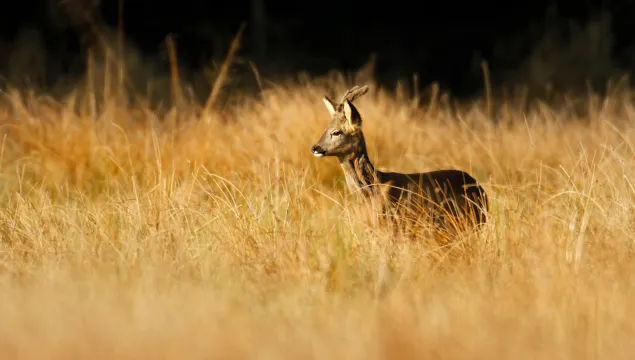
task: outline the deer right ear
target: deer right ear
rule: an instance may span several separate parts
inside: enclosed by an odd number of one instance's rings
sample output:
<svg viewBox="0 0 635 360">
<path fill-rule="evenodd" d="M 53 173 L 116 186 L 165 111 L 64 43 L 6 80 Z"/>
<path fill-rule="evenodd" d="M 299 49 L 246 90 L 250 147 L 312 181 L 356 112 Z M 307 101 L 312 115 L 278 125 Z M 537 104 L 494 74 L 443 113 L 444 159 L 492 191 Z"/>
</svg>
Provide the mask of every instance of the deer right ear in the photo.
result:
<svg viewBox="0 0 635 360">
<path fill-rule="evenodd" d="M 332 118 L 333 117 L 336 111 L 333 103 L 327 96 L 323 96 L 323 101 L 326 107 L 330 114 Z"/>
</svg>

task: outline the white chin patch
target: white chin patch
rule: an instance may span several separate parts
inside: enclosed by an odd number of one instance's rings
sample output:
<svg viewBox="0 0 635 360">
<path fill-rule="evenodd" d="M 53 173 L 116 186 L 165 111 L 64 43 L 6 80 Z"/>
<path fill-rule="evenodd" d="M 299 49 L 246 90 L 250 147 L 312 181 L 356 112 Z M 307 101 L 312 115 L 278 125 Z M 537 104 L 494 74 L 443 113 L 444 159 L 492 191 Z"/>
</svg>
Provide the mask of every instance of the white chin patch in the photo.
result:
<svg viewBox="0 0 635 360">
<path fill-rule="evenodd" d="M 313 155 L 316 157 L 323 157 L 324 155 L 324 153 L 317 152 L 313 152 Z"/>
</svg>

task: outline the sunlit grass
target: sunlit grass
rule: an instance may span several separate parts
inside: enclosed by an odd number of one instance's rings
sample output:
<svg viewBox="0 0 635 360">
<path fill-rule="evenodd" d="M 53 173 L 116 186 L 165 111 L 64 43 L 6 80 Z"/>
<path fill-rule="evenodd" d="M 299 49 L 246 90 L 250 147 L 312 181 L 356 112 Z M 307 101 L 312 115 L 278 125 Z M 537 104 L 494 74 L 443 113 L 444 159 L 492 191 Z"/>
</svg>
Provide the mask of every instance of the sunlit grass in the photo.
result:
<svg viewBox="0 0 635 360">
<path fill-rule="evenodd" d="M 395 237 L 364 215 L 363 206 L 345 187 L 342 173 L 334 159 L 315 159 L 309 150 L 330 119 L 321 101 L 324 89 L 316 85 L 285 86 L 263 92 L 261 100 L 248 100 L 235 111 L 201 113 L 193 109 L 159 115 L 149 109 L 120 107 L 108 101 L 99 112 L 78 111 L 74 98 L 60 102 L 8 93 L 0 113 L 2 143 L 0 174 L 0 352 L 7 358 L 252 358 L 441 358 L 445 359 L 604 358 L 632 358 L 635 329 L 635 262 L 633 228 L 635 151 L 635 108 L 621 97 L 607 99 L 582 119 L 565 110 L 539 106 L 526 113 L 509 106 L 495 116 L 488 116 L 482 103 L 455 113 L 442 104 L 418 107 L 379 91 L 357 99 L 371 159 L 378 168 L 410 172 L 452 167 L 468 171 L 484 184 L 491 204 L 488 226 L 465 242 L 441 249 L 426 239 L 411 240 Z M 338 94 L 345 92 L 344 84 L 335 84 Z"/>
</svg>

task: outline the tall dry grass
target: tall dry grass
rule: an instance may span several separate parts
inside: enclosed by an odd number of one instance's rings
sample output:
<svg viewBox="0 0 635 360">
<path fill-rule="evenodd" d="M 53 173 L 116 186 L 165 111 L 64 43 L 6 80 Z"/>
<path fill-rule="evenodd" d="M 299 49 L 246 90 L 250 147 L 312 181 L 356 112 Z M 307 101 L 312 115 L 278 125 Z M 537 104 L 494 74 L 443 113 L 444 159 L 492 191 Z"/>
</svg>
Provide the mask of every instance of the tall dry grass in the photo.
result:
<svg viewBox="0 0 635 360">
<path fill-rule="evenodd" d="M 160 115 L 141 107 L 125 109 L 109 102 L 97 112 L 71 98 L 61 102 L 13 93 L 5 94 L 0 111 L 2 138 L 0 159 L 0 352 L 6 359 L 169 359 L 251 358 L 284 359 L 537 359 L 631 359 L 635 351 L 635 263 L 633 227 L 635 152 L 635 107 L 623 97 L 616 95 L 588 103 L 588 116 L 579 119 L 572 111 L 539 105 L 524 113 L 511 104 L 490 117 L 482 101 L 457 111 L 437 100 L 420 106 L 379 91 L 357 100 L 371 157 L 377 167 L 403 171 L 422 171 L 450 167 L 465 169 L 485 184 L 491 203 L 490 222 L 482 233 L 449 249 L 390 236 L 358 212 L 359 203 L 349 196 L 335 159 L 315 159 L 309 150 L 329 120 L 320 98 L 326 87 L 317 83 L 303 86 L 283 86 L 266 91 L 259 100 L 247 100 L 234 111 L 204 112 L 181 110 Z M 331 87 L 340 95 L 346 87 L 339 82 Z"/>
</svg>

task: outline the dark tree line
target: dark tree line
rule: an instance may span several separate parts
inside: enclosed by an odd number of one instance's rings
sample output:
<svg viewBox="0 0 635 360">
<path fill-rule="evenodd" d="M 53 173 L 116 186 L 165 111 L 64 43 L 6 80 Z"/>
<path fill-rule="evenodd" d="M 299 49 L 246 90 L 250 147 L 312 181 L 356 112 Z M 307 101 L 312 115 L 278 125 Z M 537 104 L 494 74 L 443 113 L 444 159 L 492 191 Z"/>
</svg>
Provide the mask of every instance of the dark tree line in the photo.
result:
<svg viewBox="0 0 635 360">
<path fill-rule="evenodd" d="M 100 45 L 100 31 L 122 25 L 127 39 L 131 41 L 144 53 L 162 52 L 168 35 L 178 44 L 179 58 L 185 66 L 196 67 L 209 58 L 220 58 L 226 53 L 232 38 L 242 24 L 246 25 L 239 56 L 255 61 L 265 73 L 295 72 L 305 70 L 314 73 L 322 73 L 331 69 L 355 70 L 374 56 L 376 60 L 375 76 L 388 82 L 418 73 L 423 84 L 435 81 L 452 88 L 458 93 L 480 87 L 482 80 L 478 72 L 478 59 L 487 59 L 494 70 L 513 69 L 530 50 L 528 44 L 518 47 L 518 54 L 501 56 L 497 47 L 500 42 L 515 42 L 514 37 L 527 32 L 532 25 L 544 20 L 549 5 L 557 7 L 560 21 L 564 24 L 571 20 L 586 21 L 605 9 L 612 14 L 615 52 L 632 45 L 630 21 L 635 20 L 635 5 L 627 1 L 580 2 L 576 1 L 526 2 L 426 2 L 416 6 L 410 2 L 394 2 L 375 5 L 365 2 L 324 0 L 318 3 L 290 2 L 258 0 L 222 1 L 183 0 L 176 2 L 161 2 L 149 0 L 26 0 L 16 5 L 22 6 L 0 25 L 4 42 L 14 40 L 24 27 L 41 29 L 49 54 L 55 54 L 49 66 L 51 77 L 69 70 L 72 57 Z"/>
</svg>

